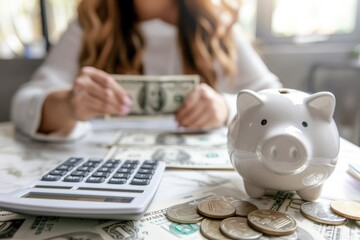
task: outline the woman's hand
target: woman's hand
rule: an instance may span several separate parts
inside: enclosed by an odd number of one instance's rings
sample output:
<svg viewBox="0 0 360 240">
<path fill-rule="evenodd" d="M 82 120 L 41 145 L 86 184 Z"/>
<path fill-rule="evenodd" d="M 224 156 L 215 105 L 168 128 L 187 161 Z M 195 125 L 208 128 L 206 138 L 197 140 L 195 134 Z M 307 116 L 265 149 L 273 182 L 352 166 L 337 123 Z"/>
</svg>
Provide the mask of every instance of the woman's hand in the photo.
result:
<svg viewBox="0 0 360 240">
<path fill-rule="evenodd" d="M 82 67 L 80 74 L 76 79 L 70 95 L 70 110 L 72 115 L 75 120 L 88 120 L 95 117 L 107 115 L 118 115 L 122 116 L 128 114 L 132 103 L 126 92 L 110 75 L 103 71 L 92 67 Z"/>
<path fill-rule="evenodd" d="M 224 98 L 218 93 L 205 83 L 201 83 L 196 89 L 187 96 L 182 106 L 178 110 L 176 115 L 176 119 L 180 126 L 184 127 L 193 128 L 210 128 L 219 127 L 224 124 L 227 118 L 228 114 L 228 109 Z"/>
<path fill-rule="evenodd" d="M 37 131 L 42 133 L 61 132 L 67 135 L 75 125 L 77 121 L 84 121 L 98 116 L 111 115 L 128 115 L 132 103 L 124 89 L 108 74 L 102 71 L 92 67 L 84 67 L 76 79 L 72 89 L 64 89 L 52 92 L 46 98 L 43 105 L 40 125 Z"/>
</svg>

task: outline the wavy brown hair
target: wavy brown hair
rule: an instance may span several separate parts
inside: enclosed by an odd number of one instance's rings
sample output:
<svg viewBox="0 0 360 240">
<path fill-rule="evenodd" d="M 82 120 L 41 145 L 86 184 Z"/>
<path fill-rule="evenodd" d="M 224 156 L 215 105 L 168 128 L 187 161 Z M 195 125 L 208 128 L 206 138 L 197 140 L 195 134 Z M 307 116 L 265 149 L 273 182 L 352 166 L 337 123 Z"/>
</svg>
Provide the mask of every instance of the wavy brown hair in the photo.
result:
<svg viewBox="0 0 360 240">
<path fill-rule="evenodd" d="M 143 73 L 142 58 L 146 43 L 137 25 L 138 21 L 134 4 L 132 0 L 83 0 L 78 7 L 79 22 L 83 30 L 82 48 L 79 61 L 81 66 L 93 66 L 109 73 L 132 74 L 139 74 Z M 219 0 L 217 5 L 213 0 L 177 0 L 179 14 L 177 23 L 178 31 L 178 40 L 182 53 L 184 73 L 189 74 L 200 74 L 202 81 L 216 89 L 216 73 L 214 67 L 215 62 L 220 64 L 225 74 L 231 77 L 235 72 L 235 47 L 231 29 L 237 19 L 239 4 L 238 0 L 231 0 L 232 5 L 225 0 Z M 221 8 L 223 14 L 218 14 Z"/>
</svg>

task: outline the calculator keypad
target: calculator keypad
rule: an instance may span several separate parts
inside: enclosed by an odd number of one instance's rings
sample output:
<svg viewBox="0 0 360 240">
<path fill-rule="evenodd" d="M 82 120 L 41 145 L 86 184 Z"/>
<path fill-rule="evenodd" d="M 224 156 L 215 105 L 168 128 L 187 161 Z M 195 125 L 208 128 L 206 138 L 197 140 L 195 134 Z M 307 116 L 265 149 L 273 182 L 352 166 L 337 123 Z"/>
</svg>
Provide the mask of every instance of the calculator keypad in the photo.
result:
<svg viewBox="0 0 360 240">
<path fill-rule="evenodd" d="M 84 160 L 83 158 L 69 158 L 69 159 L 41 178 L 42 181 L 60 181 L 78 183 L 83 181 L 87 183 L 98 184 L 105 182 L 109 184 L 124 184 L 128 183 L 132 185 L 147 185 L 149 184 L 158 164 L 158 161 L 152 160 L 145 160 L 139 167 L 140 161 L 136 160 L 127 160 L 123 162 L 118 159 L 111 159 L 104 161 L 101 159 L 96 159 L 92 158 L 81 164 Z"/>
</svg>

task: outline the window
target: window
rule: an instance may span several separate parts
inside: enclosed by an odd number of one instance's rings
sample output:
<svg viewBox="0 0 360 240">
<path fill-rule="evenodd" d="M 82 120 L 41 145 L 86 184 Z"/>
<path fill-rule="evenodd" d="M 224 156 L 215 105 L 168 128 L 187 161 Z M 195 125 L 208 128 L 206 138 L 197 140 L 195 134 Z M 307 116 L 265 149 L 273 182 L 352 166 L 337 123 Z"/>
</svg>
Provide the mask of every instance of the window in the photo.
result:
<svg viewBox="0 0 360 240">
<path fill-rule="evenodd" d="M 33 58 L 42 58 L 46 53 L 46 46 L 47 42 L 51 43 L 55 43 L 66 28 L 68 23 L 75 17 L 77 4 L 81 1 L 77 0 L 13 0 L 9 1 L 1 0 L 0 3 L 0 58 L 14 58 L 18 57 Z"/>
<path fill-rule="evenodd" d="M 258 0 L 257 13 L 257 23 L 256 34 L 263 42 L 270 43 L 289 43 L 293 42 L 297 43 L 316 42 L 358 42 L 360 38 L 360 17 L 358 13 L 360 12 L 359 0 Z"/>
</svg>

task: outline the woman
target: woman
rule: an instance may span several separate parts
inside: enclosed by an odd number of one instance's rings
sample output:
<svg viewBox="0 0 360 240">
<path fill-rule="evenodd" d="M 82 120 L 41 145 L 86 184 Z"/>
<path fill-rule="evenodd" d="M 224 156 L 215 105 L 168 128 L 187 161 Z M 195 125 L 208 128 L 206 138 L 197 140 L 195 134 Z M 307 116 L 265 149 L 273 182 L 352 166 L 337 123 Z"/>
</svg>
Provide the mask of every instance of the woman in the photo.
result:
<svg viewBox="0 0 360 240">
<path fill-rule="evenodd" d="M 115 0 L 86 0 L 80 4 L 78 10 L 78 21 L 71 25 L 59 42 L 52 50 L 43 64 L 35 74 L 32 80 L 21 88 L 14 97 L 12 109 L 13 119 L 18 128 L 35 138 L 44 138 L 59 137 L 63 139 L 73 139 L 82 135 L 89 129 L 86 121 L 92 118 L 109 114 L 123 116 L 128 114 L 132 103 L 125 90 L 109 74 L 136 74 L 159 75 L 182 74 L 198 74 L 201 78 L 201 85 L 187 96 L 184 102 L 176 114 L 176 120 L 180 126 L 192 128 L 220 127 L 234 114 L 235 93 L 244 88 L 256 90 L 281 87 L 276 77 L 269 71 L 249 44 L 243 39 L 239 30 L 235 24 L 237 20 L 238 6 L 230 5 L 223 1 L 197 0 L 129 0 L 125 1 Z"/>
</svg>

